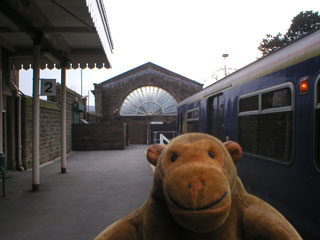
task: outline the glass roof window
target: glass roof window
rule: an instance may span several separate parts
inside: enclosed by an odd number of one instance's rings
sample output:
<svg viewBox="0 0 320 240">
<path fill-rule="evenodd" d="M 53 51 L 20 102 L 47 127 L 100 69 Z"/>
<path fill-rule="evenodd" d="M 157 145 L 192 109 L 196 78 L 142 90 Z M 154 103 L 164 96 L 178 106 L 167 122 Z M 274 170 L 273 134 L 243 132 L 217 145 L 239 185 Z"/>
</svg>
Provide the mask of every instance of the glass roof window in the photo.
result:
<svg viewBox="0 0 320 240">
<path fill-rule="evenodd" d="M 127 96 L 122 105 L 120 111 L 120 116 L 144 116 L 165 115 L 177 115 L 177 103 L 173 96 L 166 91 L 160 88 L 151 86 L 146 86 L 137 89 L 133 91 Z"/>
</svg>

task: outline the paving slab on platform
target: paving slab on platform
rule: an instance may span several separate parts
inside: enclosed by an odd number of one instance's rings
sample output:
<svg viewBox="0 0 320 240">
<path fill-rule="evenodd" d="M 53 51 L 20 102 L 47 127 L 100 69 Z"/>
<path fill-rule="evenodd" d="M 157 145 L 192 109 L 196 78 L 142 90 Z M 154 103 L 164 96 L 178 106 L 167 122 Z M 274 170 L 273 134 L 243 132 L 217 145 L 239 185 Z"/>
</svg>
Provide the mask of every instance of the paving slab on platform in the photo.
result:
<svg viewBox="0 0 320 240">
<path fill-rule="evenodd" d="M 139 207 L 148 197 L 153 182 L 153 173 L 145 157 L 146 145 L 131 145 L 124 150 L 104 151 L 72 152 L 67 159 L 67 174 L 60 174 L 60 162 L 56 161 L 40 169 L 40 192 L 31 192 L 32 182 L 32 171 L 9 173 L 6 182 L 6 199 L 0 198 L 0 239 L 7 240 L 39 239 L 54 240 L 61 239 L 65 240 L 78 239 L 88 240 L 93 239 L 107 226 Z"/>
</svg>

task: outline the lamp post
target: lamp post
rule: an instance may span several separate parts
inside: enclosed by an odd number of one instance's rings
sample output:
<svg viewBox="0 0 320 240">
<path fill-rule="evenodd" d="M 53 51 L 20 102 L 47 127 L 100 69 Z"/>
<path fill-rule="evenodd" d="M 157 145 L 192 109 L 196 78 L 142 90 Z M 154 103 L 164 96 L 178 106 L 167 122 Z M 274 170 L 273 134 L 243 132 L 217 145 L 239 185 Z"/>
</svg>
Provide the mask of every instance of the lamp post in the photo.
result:
<svg viewBox="0 0 320 240">
<path fill-rule="evenodd" d="M 222 56 L 224 59 L 224 66 L 225 76 L 227 76 L 227 72 L 226 63 L 226 58 L 230 55 L 228 54 L 224 53 L 226 54 L 223 54 Z"/>
</svg>

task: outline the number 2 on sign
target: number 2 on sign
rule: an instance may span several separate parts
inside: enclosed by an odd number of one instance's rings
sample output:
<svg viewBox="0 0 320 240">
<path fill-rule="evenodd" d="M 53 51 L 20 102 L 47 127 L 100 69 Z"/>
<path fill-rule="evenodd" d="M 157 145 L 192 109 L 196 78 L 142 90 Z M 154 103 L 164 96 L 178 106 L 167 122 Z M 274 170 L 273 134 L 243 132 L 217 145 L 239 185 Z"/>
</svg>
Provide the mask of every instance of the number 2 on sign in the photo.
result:
<svg viewBox="0 0 320 240">
<path fill-rule="evenodd" d="M 45 93 L 52 93 L 52 89 L 51 91 L 52 87 L 52 83 L 50 82 L 46 82 L 45 85 Z"/>
</svg>

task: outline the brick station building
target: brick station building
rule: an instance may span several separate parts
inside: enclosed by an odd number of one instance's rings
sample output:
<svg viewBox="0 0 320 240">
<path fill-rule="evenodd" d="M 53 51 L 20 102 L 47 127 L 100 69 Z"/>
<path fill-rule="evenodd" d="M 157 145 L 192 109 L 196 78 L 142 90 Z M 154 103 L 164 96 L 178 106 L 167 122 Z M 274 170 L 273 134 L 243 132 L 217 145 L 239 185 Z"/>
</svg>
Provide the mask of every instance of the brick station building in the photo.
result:
<svg viewBox="0 0 320 240">
<path fill-rule="evenodd" d="M 128 143 L 137 144 L 149 144 L 153 142 L 154 134 L 155 131 L 176 131 L 176 125 L 177 103 L 201 90 L 203 85 L 201 84 L 150 62 L 140 66 L 107 80 L 99 84 L 95 84 L 93 92 L 95 97 L 96 115 L 99 116 L 102 122 L 123 122 L 127 123 L 127 137 Z"/>
</svg>

